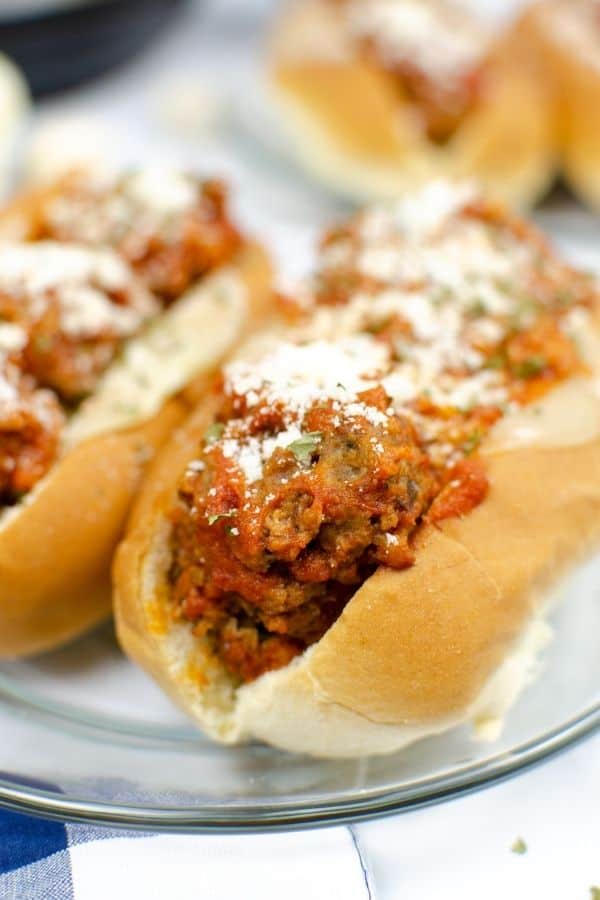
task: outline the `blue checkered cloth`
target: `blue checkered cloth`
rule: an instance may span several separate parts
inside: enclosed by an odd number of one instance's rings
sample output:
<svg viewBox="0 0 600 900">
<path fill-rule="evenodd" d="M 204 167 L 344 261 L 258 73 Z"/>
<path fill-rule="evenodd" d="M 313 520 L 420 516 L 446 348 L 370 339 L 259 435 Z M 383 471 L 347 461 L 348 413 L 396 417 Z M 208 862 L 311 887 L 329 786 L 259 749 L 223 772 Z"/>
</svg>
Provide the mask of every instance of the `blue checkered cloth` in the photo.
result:
<svg viewBox="0 0 600 900">
<path fill-rule="evenodd" d="M 267 900 L 284 897 L 288 900 L 330 900 L 333 896 L 349 900 L 369 900 L 373 895 L 369 874 L 355 831 L 348 828 L 286 834 L 213 836 L 161 835 L 142 832 L 130 832 L 40 819 L 0 810 L 0 900 L 138 900 L 202 900 L 207 897 L 213 900 Z"/>
</svg>

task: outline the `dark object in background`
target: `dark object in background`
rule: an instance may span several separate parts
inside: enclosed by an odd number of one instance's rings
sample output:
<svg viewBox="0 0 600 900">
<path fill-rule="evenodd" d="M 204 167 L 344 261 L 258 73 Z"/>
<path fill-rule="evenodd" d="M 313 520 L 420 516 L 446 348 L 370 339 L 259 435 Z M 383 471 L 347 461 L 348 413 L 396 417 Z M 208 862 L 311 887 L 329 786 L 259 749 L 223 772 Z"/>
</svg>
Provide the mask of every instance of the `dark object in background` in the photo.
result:
<svg viewBox="0 0 600 900">
<path fill-rule="evenodd" d="M 25 2 L 19 10 L 0 14 L 0 49 L 14 60 L 23 70 L 35 96 L 69 87 L 96 76 L 133 56 L 164 26 L 174 13 L 187 0 L 81 0 L 76 3 L 57 2 L 51 6 L 45 4 L 43 8 L 27 12 Z"/>
</svg>

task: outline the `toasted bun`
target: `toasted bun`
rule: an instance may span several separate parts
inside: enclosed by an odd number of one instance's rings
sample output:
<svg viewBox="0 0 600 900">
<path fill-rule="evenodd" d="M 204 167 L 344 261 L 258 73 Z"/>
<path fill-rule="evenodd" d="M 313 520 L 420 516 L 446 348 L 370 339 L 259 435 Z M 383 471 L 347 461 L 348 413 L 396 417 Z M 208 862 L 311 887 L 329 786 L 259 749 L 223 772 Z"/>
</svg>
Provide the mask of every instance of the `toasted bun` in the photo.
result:
<svg viewBox="0 0 600 900">
<path fill-rule="evenodd" d="M 169 522 L 166 513 L 175 502 L 177 480 L 213 417 L 214 401 L 205 402 L 155 461 L 135 509 L 128 534 L 118 550 L 115 567 L 117 633 L 124 650 L 159 681 L 165 689 L 213 738 L 229 744 L 254 737 L 285 749 L 323 756 L 350 756 L 394 751 L 417 739 L 468 720 L 490 732 L 528 679 L 533 659 L 548 635 L 541 619 L 548 597 L 548 588 L 600 540 L 600 399 L 593 392 L 579 405 L 580 386 L 572 384 L 564 395 L 559 428 L 552 419 L 558 411 L 551 393 L 540 405 L 542 419 L 550 417 L 549 441 L 509 448 L 501 439 L 486 445 L 485 456 L 491 489 L 486 501 L 463 519 L 448 520 L 439 527 L 425 526 L 419 534 L 415 566 L 400 572 L 381 568 L 355 593 L 338 620 L 319 642 L 286 667 L 238 689 L 220 664 L 185 624 L 174 624 L 168 613 Z"/>
<path fill-rule="evenodd" d="M 257 245 L 246 245 L 231 265 L 191 288 L 145 335 L 129 343 L 122 361 L 112 366 L 94 394 L 68 424 L 64 453 L 52 470 L 19 505 L 4 512 L 0 520 L 0 657 L 10 657 L 40 652 L 70 640 L 105 617 L 110 612 L 110 560 L 123 531 L 129 508 L 149 459 L 198 401 L 206 372 L 215 367 L 236 342 L 267 313 L 270 295 L 270 267 L 264 252 Z"/>
<path fill-rule="evenodd" d="M 547 80 L 554 85 L 559 102 L 560 125 L 559 130 L 565 175 L 570 185 L 583 201 L 596 209 L 600 209 L 600 121 L 597 113 L 600 102 L 600 50 L 592 35 L 584 35 L 581 41 L 566 28 L 560 17 L 572 13 L 571 0 L 551 0 L 535 5 L 525 16 L 521 27 L 531 47 L 537 49 L 546 68 Z M 589 47 L 584 46 L 589 39 Z"/>
<path fill-rule="evenodd" d="M 358 58 L 345 43 L 334 5 L 317 0 L 299 0 L 285 10 L 271 38 L 270 87 L 292 150 L 311 173 L 333 189 L 356 200 L 395 197 L 434 177 L 476 177 L 491 194 L 515 207 L 528 207 L 543 195 L 556 174 L 554 101 L 518 28 L 497 45 L 490 63 L 489 87 L 484 101 L 467 118 L 452 139 L 440 148 L 421 134 L 407 106 L 403 106 L 395 85 L 385 72 Z"/>
</svg>

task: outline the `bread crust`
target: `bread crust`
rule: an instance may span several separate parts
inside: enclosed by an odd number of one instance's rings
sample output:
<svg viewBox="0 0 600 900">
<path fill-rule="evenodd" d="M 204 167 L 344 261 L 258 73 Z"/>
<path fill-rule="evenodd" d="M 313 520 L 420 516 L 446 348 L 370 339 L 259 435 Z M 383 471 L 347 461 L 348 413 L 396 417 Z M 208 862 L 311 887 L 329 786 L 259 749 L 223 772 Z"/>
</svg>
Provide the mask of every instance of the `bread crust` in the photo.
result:
<svg viewBox="0 0 600 900">
<path fill-rule="evenodd" d="M 600 52 L 595 62 L 589 56 L 576 42 L 572 42 L 564 34 L 557 16 L 569 10 L 569 0 L 545 0 L 535 5 L 524 17 L 521 28 L 530 46 L 536 48 L 545 67 L 547 79 L 553 86 L 558 100 L 558 129 L 564 173 L 571 187 L 581 200 L 595 209 L 600 209 L 600 124 L 597 113 L 600 96 Z"/>
<path fill-rule="evenodd" d="M 485 458 L 491 489 L 487 499 L 468 516 L 421 528 L 414 567 L 400 571 L 381 568 L 355 593 L 340 617 L 321 640 L 286 668 L 270 673 L 236 691 L 227 675 L 186 625 L 173 624 L 168 615 L 165 575 L 169 562 L 169 526 L 165 514 L 174 502 L 177 480 L 211 419 L 214 407 L 209 401 L 196 412 L 153 465 L 135 510 L 127 536 L 119 548 L 114 569 L 117 631 L 121 644 L 210 735 L 227 744 L 254 737 L 283 748 L 323 756 L 350 756 L 391 751 L 460 722 L 486 717 L 490 710 L 509 705 L 522 684 L 510 688 L 505 670 L 527 641 L 540 642 L 537 623 L 544 609 L 548 588 L 600 541 L 600 433 L 572 446 L 528 446 L 507 450 L 487 449 Z"/>
<path fill-rule="evenodd" d="M 123 532 L 129 509 L 149 460 L 199 400 L 207 371 L 221 363 L 224 347 L 205 335 L 194 335 L 198 343 L 198 375 L 188 384 L 183 376 L 177 390 L 153 414 L 116 430 L 101 428 L 103 432 L 70 446 L 25 501 L 5 512 L 0 521 L 0 657 L 14 657 L 46 651 L 77 636 L 109 615 L 111 598 L 110 565 L 115 548 Z M 243 288 L 245 314 L 232 306 L 223 310 L 219 326 L 240 338 L 262 322 L 270 309 L 270 264 L 261 246 L 246 243 L 227 270 Z M 202 293 L 216 289 L 221 272 L 202 280 Z M 239 317 L 235 322 L 225 322 L 230 317 Z"/>
<path fill-rule="evenodd" d="M 330 59 L 296 51 L 298 31 L 309 28 L 335 34 L 336 22 L 321 0 L 301 0 L 285 10 L 272 35 L 270 61 L 272 94 L 295 149 L 305 167 L 331 187 L 358 200 L 398 196 L 433 177 L 475 177 L 495 196 L 515 207 L 529 207 L 546 192 L 556 173 L 555 131 L 556 121 L 553 99 L 529 51 L 521 29 L 514 29 L 495 49 L 490 61 L 491 71 L 489 89 L 484 102 L 469 115 L 448 144 L 439 147 L 422 135 L 412 119 L 410 109 L 402 104 L 390 76 L 339 46 Z"/>
</svg>

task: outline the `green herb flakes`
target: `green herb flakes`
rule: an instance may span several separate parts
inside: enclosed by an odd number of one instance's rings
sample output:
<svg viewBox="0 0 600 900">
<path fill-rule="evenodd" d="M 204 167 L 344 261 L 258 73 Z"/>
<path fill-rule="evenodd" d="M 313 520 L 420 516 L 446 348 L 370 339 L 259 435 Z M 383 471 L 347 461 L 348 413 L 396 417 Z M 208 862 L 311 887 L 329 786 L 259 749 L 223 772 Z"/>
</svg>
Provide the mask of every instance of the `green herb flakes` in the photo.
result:
<svg viewBox="0 0 600 900">
<path fill-rule="evenodd" d="M 33 342 L 35 350 L 41 353 L 45 353 L 49 352 L 53 345 L 53 339 L 48 335 L 42 335 L 44 334 L 35 336 Z"/>
<path fill-rule="evenodd" d="M 519 855 L 525 855 L 528 850 L 527 844 L 523 838 L 519 836 L 515 840 L 510 848 L 512 853 Z"/>
<path fill-rule="evenodd" d="M 556 302 L 559 307 L 567 307 L 573 304 L 575 297 L 573 291 L 566 288 L 564 288 L 557 291 L 555 295 Z"/>
<path fill-rule="evenodd" d="M 487 358 L 485 365 L 485 369 L 491 369 L 495 370 L 502 369 L 505 365 L 506 360 L 504 356 L 500 353 L 496 353 Z"/>
<path fill-rule="evenodd" d="M 290 444 L 285 448 L 291 451 L 299 461 L 304 462 L 308 461 L 319 445 L 322 439 L 322 434 L 319 432 L 310 432 L 305 434 Z"/>
<path fill-rule="evenodd" d="M 208 516 L 208 522 L 209 526 L 211 526 L 221 519 L 227 518 L 231 518 L 236 515 L 236 510 L 231 510 L 225 513 L 215 514 Z"/>
<path fill-rule="evenodd" d="M 453 291 L 448 286 L 440 286 L 430 297 L 430 301 L 434 307 L 441 307 L 453 299 Z"/>
<path fill-rule="evenodd" d="M 485 304 L 482 299 L 477 299 L 469 306 L 467 311 L 469 316 L 474 318 L 478 318 L 484 316 L 487 312 L 487 308 Z"/>
<path fill-rule="evenodd" d="M 217 422 L 209 427 L 205 433 L 204 440 L 208 443 L 214 442 L 218 440 L 222 435 L 225 427 L 223 423 Z"/>
<path fill-rule="evenodd" d="M 482 433 L 476 428 L 465 440 L 462 447 L 465 454 L 468 455 L 472 454 L 479 446 L 481 442 L 482 438 Z"/>
<path fill-rule="evenodd" d="M 527 379 L 535 377 L 541 374 L 547 366 L 547 361 L 545 357 L 541 356 L 532 356 L 515 365 L 513 370 L 518 377 L 523 379 Z"/>
</svg>

